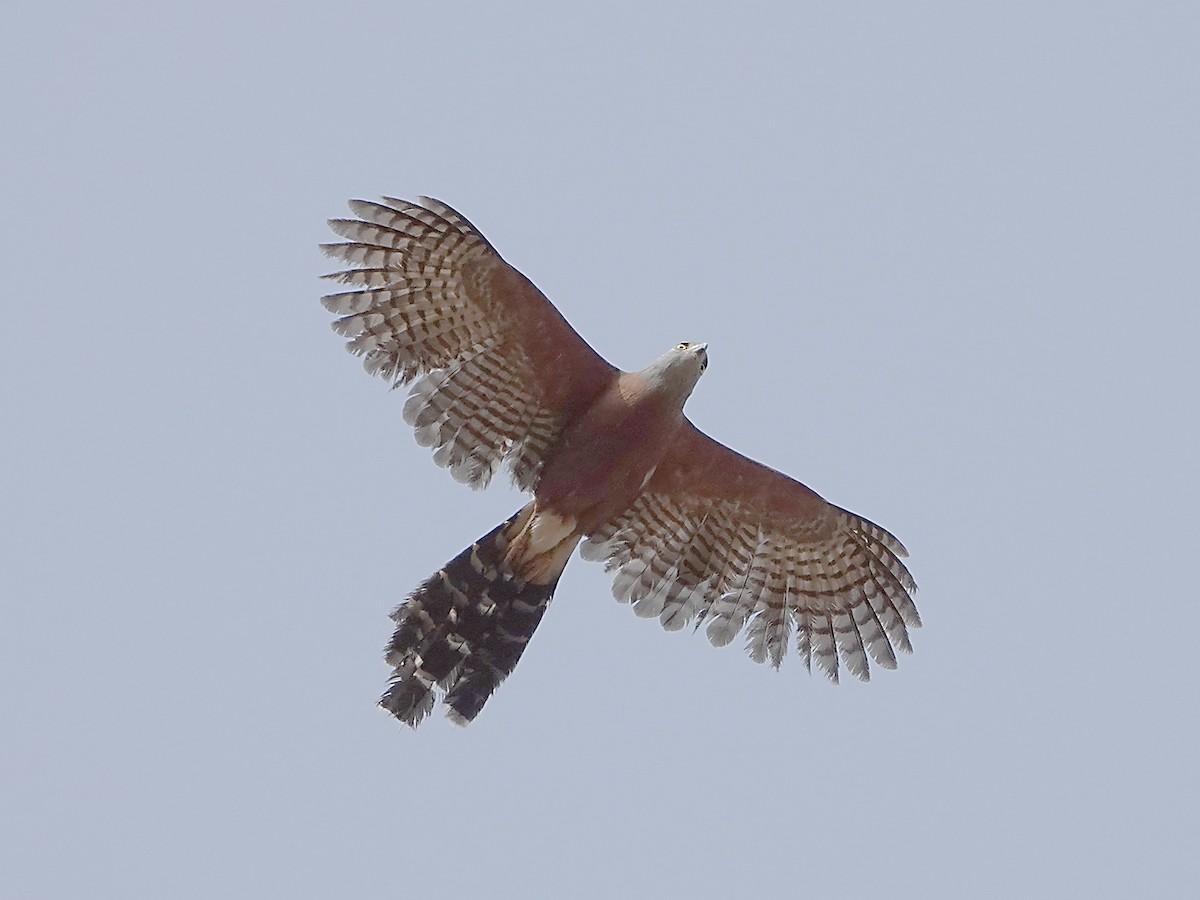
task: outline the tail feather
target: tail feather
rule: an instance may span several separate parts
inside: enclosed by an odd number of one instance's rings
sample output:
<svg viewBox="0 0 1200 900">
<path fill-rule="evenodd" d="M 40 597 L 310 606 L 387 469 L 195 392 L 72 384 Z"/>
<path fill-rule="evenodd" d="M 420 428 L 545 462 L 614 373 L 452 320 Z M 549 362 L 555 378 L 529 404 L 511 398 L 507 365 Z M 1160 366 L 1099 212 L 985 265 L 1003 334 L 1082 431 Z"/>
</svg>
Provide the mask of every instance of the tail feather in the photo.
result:
<svg viewBox="0 0 1200 900">
<path fill-rule="evenodd" d="M 528 582 L 513 574 L 506 556 L 515 531 L 530 517 L 524 510 L 472 544 L 417 588 L 391 615 L 398 626 L 386 650 L 386 660 L 393 668 L 391 684 L 379 704 L 405 723 L 415 728 L 431 711 L 438 694 L 444 694 L 449 717 L 459 725 L 472 721 L 497 687 L 515 667 L 552 597 L 562 566 L 544 583 Z"/>
</svg>

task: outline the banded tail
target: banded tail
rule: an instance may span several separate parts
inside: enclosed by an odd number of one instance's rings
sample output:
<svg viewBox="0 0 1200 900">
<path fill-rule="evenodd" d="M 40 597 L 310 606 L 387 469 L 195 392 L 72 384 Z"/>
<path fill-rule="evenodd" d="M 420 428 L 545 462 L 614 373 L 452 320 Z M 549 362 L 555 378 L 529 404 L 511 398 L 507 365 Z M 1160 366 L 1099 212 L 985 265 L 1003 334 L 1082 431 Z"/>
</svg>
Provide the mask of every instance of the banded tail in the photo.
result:
<svg viewBox="0 0 1200 900">
<path fill-rule="evenodd" d="M 579 539 L 570 521 L 538 511 L 534 501 L 467 548 L 416 589 L 390 616 L 398 624 L 386 651 L 386 660 L 393 668 L 392 681 L 379 704 L 414 729 L 430 713 L 438 694 L 444 695 L 448 718 L 462 726 L 472 721 L 501 682 L 512 672 L 549 604 L 561 573 Z"/>
</svg>

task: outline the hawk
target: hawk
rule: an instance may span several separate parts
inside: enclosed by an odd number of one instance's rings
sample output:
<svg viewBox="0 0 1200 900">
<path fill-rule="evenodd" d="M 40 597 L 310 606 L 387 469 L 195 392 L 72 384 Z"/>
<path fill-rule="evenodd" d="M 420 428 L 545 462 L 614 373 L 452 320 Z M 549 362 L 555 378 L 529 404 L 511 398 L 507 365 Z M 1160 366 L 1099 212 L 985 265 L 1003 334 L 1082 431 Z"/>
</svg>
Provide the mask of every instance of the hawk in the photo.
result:
<svg viewBox="0 0 1200 900">
<path fill-rule="evenodd" d="M 657 618 L 668 631 L 694 623 L 718 647 L 745 631 L 749 656 L 778 668 L 793 639 L 799 656 L 837 682 L 840 665 L 865 682 L 870 662 L 894 669 L 896 649 L 911 653 L 908 630 L 920 625 L 904 546 L 884 528 L 832 504 L 792 478 L 741 455 L 695 428 L 682 411 L 708 362 L 705 343 L 680 342 L 639 372 L 620 372 L 592 349 L 530 281 L 507 263 L 472 224 L 445 203 L 424 196 L 411 201 L 384 197 L 381 202 L 350 201 L 353 216 L 328 222 L 344 242 L 321 245 L 325 253 L 350 267 L 326 277 L 353 287 L 321 298 L 351 352 L 362 357 L 366 370 L 398 386 L 413 383 L 402 414 L 420 442 L 457 481 L 483 489 L 506 461 L 513 481 L 533 499 L 442 567 L 391 614 L 396 626 L 385 655 L 393 676 L 379 705 L 415 728 L 441 697 L 453 722 L 468 724 L 515 666 L 538 625 L 574 548 L 614 573 L 613 593 L 640 617 Z"/>
</svg>

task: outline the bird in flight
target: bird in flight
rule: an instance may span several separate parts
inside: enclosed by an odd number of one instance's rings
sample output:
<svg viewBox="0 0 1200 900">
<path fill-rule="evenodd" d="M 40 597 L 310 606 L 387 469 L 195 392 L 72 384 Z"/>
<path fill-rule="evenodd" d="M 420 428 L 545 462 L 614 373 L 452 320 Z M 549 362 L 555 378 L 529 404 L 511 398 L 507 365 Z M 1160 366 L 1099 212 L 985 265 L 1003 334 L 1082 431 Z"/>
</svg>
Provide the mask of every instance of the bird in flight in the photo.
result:
<svg viewBox="0 0 1200 900">
<path fill-rule="evenodd" d="M 385 657 L 394 672 L 379 705 L 416 728 L 441 696 L 452 722 L 469 724 L 516 664 L 546 610 L 565 566 L 579 544 L 583 559 L 602 561 L 614 575 L 613 593 L 640 617 L 657 618 L 668 631 L 702 625 L 711 644 L 723 647 L 744 631 L 749 656 L 778 668 L 792 641 L 799 656 L 837 682 L 840 665 L 865 682 L 870 661 L 894 669 L 897 649 L 911 653 L 908 629 L 921 626 L 903 545 L 888 531 L 823 499 L 808 487 L 733 450 L 696 429 L 682 410 L 707 365 L 707 345 L 681 341 L 637 373 L 617 370 L 592 349 L 530 281 L 507 263 L 468 220 L 438 199 L 350 201 L 351 217 L 328 222 L 342 241 L 321 248 L 350 268 L 325 276 L 353 288 L 321 298 L 339 333 L 368 370 L 397 386 L 413 383 L 402 415 L 439 466 L 473 488 L 484 488 L 506 462 L 515 485 L 533 496 L 528 503 L 429 577 L 391 614 L 396 626 Z"/>
</svg>

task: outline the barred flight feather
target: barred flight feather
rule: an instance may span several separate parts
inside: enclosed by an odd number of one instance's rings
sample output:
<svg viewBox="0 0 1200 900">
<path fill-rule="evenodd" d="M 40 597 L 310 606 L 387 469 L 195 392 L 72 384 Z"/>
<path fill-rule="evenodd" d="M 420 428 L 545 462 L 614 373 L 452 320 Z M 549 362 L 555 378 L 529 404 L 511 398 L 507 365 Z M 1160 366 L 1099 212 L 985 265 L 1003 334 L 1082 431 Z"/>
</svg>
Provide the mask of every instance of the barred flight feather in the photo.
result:
<svg viewBox="0 0 1200 900">
<path fill-rule="evenodd" d="M 443 695 L 451 720 L 464 725 L 476 716 L 490 696 L 516 665 L 552 597 L 558 578 L 544 584 L 524 583 L 505 570 L 506 531 L 516 519 L 515 515 L 471 545 L 415 590 L 406 602 L 391 614 L 397 627 L 384 656 L 393 669 L 391 684 L 379 704 L 408 725 L 415 727 L 430 713 L 437 695 Z"/>
<path fill-rule="evenodd" d="M 321 245 L 326 254 L 356 267 L 327 277 L 362 288 L 323 296 L 324 307 L 339 317 L 332 327 L 347 340 L 347 349 L 363 358 L 364 369 L 399 386 L 416 380 L 404 409 L 405 420 L 415 427 L 418 442 L 433 449 L 434 459 L 457 479 L 479 489 L 486 486 L 507 459 L 514 482 L 522 489 L 533 489 L 547 452 L 561 428 L 560 417 L 544 403 L 545 392 L 521 347 L 516 322 L 489 293 L 483 273 L 504 266 L 494 250 L 464 217 L 437 201 L 422 197 L 423 205 L 386 197 L 383 203 L 351 200 L 350 207 L 358 219 L 332 219 L 329 227 L 347 242 Z"/>
<path fill-rule="evenodd" d="M 835 507 L 837 528 L 830 535 L 813 523 L 791 530 L 786 522 L 765 520 L 756 528 L 746 524 L 751 513 L 742 505 L 646 492 L 624 513 L 589 537 L 580 550 L 585 559 L 603 559 L 614 574 L 614 596 L 631 604 L 639 616 L 658 618 L 671 631 L 695 620 L 706 625 L 706 637 L 716 646 L 724 646 L 745 630 L 747 653 L 753 660 L 779 666 L 796 631 L 796 651 L 810 670 L 813 664 L 836 683 L 842 666 L 861 681 L 870 679 L 870 661 L 889 670 L 896 665 L 895 651 L 911 652 L 907 629 L 921 625 L 910 595 L 916 586 L 899 558 L 905 550 L 887 531 Z"/>
</svg>

